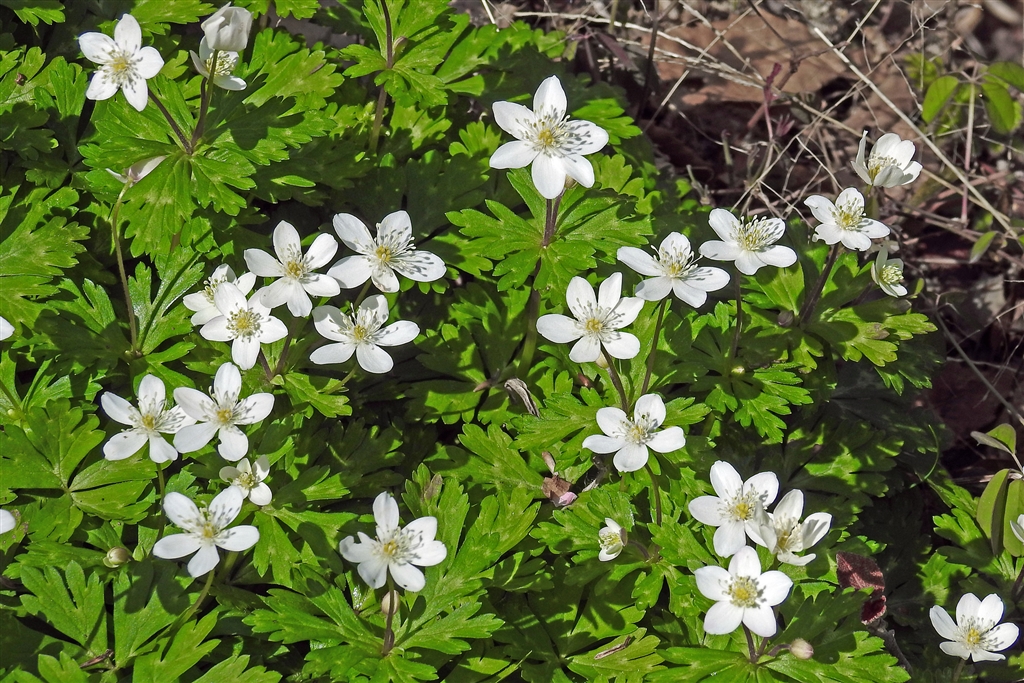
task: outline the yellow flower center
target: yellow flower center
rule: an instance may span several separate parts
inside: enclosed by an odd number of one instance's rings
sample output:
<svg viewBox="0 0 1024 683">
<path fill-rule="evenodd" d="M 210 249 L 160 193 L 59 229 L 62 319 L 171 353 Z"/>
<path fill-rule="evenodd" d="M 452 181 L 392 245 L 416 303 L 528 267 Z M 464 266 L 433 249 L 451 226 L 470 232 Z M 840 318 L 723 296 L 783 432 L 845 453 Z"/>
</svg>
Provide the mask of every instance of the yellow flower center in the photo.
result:
<svg viewBox="0 0 1024 683">
<path fill-rule="evenodd" d="M 154 431 L 157 425 L 158 415 L 156 414 L 147 412 L 141 415 L 140 426 L 147 431 Z"/>
<path fill-rule="evenodd" d="M 862 221 L 863 215 L 863 205 L 856 202 L 848 202 L 848 203 L 836 206 L 833 216 L 834 221 L 839 228 L 846 230 L 856 230 Z"/>
<path fill-rule="evenodd" d="M 385 265 L 389 264 L 394 257 L 394 252 L 389 245 L 378 245 L 375 250 L 374 254 L 378 261 Z"/>
<path fill-rule="evenodd" d="M 887 156 L 879 157 L 872 155 L 869 159 L 867 166 L 868 174 L 872 181 L 873 182 L 878 174 L 887 167 L 892 166 L 898 166 L 897 161 L 892 157 Z"/>
<path fill-rule="evenodd" d="M 604 324 L 602 320 L 594 317 L 587 319 L 583 326 L 586 333 L 590 335 L 599 335 L 604 329 Z"/>
<path fill-rule="evenodd" d="M 761 595 L 761 591 L 756 582 L 752 578 L 740 576 L 734 578 L 726 592 L 730 596 L 730 600 L 733 605 L 744 608 L 752 608 L 757 607 L 758 601 Z"/>
<path fill-rule="evenodd" d="M 393 558 L 397 553 L 399 549 L 399 544 L 394 538 L 381 545 L 381 554 L 389 558 Z"/>
<path fill-rule="evenodd" d="M 879 280 L 884 283 L 891 285 L 898 284 L 903 280 L 902 271 L 900 268 L 894 265 L 886 265 L 881 268 L 879 275 Z"/>
<path fill-rule="evenodd" d="M 111 53 L 109 62 L 106 65 L 110 77 L 113 82 L 120 86 L 132 80 L 135 75 L 135 70 L 132 58 L 132 53 L 120 50 L 116 50 Z"/>
<path fill-rule="evenodd" d="M 233 423 L 234 415 L 234 411 L 233 407 L 227 407 L 225 408 L 219 408 L 215 413 L 214 418 L 214 422 L 222 425 L 231 424 Z"/>
<path fill-rule="evenodd" d="M 250 337 L 259 333 L 261 328 L 261 317 L 258 313 L 247 308 L 238 311 L 230 316 L 228 322 L 228 330 L 236 337 Z"/>
<path fill-rule="evenodd" d="M 736 232 L 736 241 L 741 248 L 747 251 L 758 251 L 762 250 L 768 246 L 774 241 L 771 229 L 771 219 L 765 218 L 754 219 L 744 222 Z"/>
</svg>

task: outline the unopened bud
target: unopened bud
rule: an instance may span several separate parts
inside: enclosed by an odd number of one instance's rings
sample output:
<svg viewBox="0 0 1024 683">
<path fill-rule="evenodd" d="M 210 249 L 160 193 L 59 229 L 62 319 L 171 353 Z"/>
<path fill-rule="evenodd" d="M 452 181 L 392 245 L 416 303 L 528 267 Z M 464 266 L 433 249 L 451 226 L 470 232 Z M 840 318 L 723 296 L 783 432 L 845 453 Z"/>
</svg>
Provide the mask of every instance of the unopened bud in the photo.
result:
<svg viewBox="0 0 1024 683">
<path fill-rule="evenodd" d="M 598 366 L 603 369 L 607 369 L 609 365 L 608 361 L 603 352 L 598 355 L 598 356 L 595 362 Z"/>
<path fill-rule="evenodd" d="M 251 13 L 247 9 L 231 7 L 230 2 L 200 24 L 206 39 L 211 50 L 229 51 L 238 53 L 245 50 L 248 40 L 253 18 Z"/>
<path fill-rule="evenodd" d="M 777 322 L 780 327 L 787 328 L 791 327 L 795 319 L 794 314 L 790 311 L 787 310 L 780 313 L 777 318 Z"/>
<path fill-rule="evenodd" d="M 745 367 L 741 365 L 736 365 L 731 370 L 732 374 L 739 376 L 744 375 L 746 371 Z"/>
<path fill-rule="evenodd" d="M 789 648 L 791 654 L 798 659 L 803 660 L 808 660 L 812 658 L 814 653 L 812 645 L 807 641 L 801 638 L 798 638 L 790 643 Z"/>
<path fill-rule="evenodd" d="M 398 612 L 400 602 L 400 598 L 396 590 L 391 590 L 386 593 L 381 600 L 381 611 L 386 616 L 392 616 Z"/>
<path fill-rule="evenodd" d="M 103 560 L 104 565 L 110 568 L 117 568 L 131 561 L 132 557 L 128 550 L 123 547 L 112 547 L 106 554 Z"/>
</svg>

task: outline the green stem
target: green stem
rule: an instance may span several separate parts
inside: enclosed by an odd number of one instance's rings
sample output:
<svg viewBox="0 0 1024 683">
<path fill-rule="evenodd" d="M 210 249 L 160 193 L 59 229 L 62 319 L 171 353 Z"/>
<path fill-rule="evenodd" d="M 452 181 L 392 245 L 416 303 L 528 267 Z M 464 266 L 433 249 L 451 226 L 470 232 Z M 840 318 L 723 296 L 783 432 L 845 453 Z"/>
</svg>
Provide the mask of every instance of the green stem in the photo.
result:
<svg viewBox="0 0 1024 683">
<path fill-rule="evenodd" d="M 620 398 L 621 407 L 624 412 L 629 412 L 629 404 L 623 384 L 621 379 L 614 364 L 614 360 L 605 355 L 609 377 L 618 393 Z"/>
<path fill-rule="evenodd" d="M 742 627 L 746 637 L 749 653 L 749 659 L 751 663 L 756 663 L 758 659 L 758 655 L 755 648 L 751 632 L 744 623 Z"/>
<path fill-rule="evenodd" d="M 264 370 L 266 378 L 268 382 L 272 381 L 274 374 L 264 353 L 261 348 L 258 354 L 258 360 Z"/>
<path fill-rule="evenodd" d="M 162 505 L 165 495 L 165 480 L 162 466 L 157 463 L 157 472 L 158 476 L 157 481 L 157 486 L 158 498 Z M 160 517 L 157 530 L 157 539 L 162 538 L 166 523 L 167 518 L 166 514 L 161 514 Z"/>
<path fill-rule="evenodd" d="M 656 475 L 649 462 L 644 465 L 650 477 L 655 501 L 655 522 L 659 527 L 662 524 L 663 514 L 662 502 L 660 489 Z"/>
<path fill-rule="evenodd" d="M 838 256 L 841 246 L 841 242 L 836 242 L 831 248 L 822 272 L 817 281 L 810 295 L 806 299 L 799 313 L 797 324 L 800 325 L 804 323 L 808 316 L 812 314 L 819 300 L 825 285 Z"/>
<path fill-rule="evenodd" d="M 205 131 L 205 123 L 212 95 L 213 88 L 209 85 L 210 82 L 209 78 L 204 78 L 201 84 L 201 102 L 200 111 L 196 127 L 193 132 L 190 144 L 193 149 Z M 210 61 L 210 79 L 216 72 L 217 63 L 219 56 L 219 50 L 215 50 Z"/>
<path fill-rule="evenodd" d="M 369 139 L 369 150 L 370 154 L 375 154 L 380 134 L 387 97 L 386 91 L 383 84 L 380 89 L 375 112 L 374 120 Z M 383 13 L 386 35 L 386 70 L 390 70 L 393 66 L 394 58 L 394 46 L 392 21 L 388 6 L 388 0 L 381 0 L 380 5 Z"/>
<path fill-rule="evenodd" d="M 193 150 L 192 143 L 189 142 L 180 128 L 171 116 L 169 112 L 151 88 L 148 92 L 150 98 L 154 103 L 165 118 L 187 154 L 191 154 Z"/>
<path fill-rule="evenodd" d="M 531 277 L 531 290 L 527 305 L 522 350 L 517 367 L 517 376 L 524 378 L 529 375 L 538 340 L 538 332 L 536 324 L 539 317 L 540 305 L 540 294 L 536 287 L 536 280 L 541 268 L 541 260 L 538 259 Z M 558 212 L 562 195 L 552 200 L 546 200 L 546 207 L 545 224 L 541 247 L 546 248 L 554 237 L 557 225 Z"/>
<path fill-rule="evenodd" d="M 741 335 L 743 324 L 742 292 L 740 280 L 738 276 L 735 281 L 736 287 L 736 311 L 735 328 L 728 359 L 735 360 Z"/>
<path fill-rule="evenodd" d="M 345 377 L 340 381 L 340 386 L 345 386 L 349 380 L 353 377 L 358 367 L 360 366 L 356 363 Z"/>
<path fill-rule="evenodd" d="M 386 623 L 382 649 L 382 656 L 387 656 L 395 645 L 395 634 L 393 628 L 393 618 L 398 609 L 397 600 L 397 594 L 394 590 L 392 577 L 389 572 L 387 579 L 387 594 L 389 601 L 389 608 L 386 615 Z"/>
<path fill-rule="evenodd" d="M 138 333 L 136 319 L 130 293 L 123 255 L 120 243 L 118 226 L 120 209 L 122 205 L 123 196 L 131 184 L 130 180 L 124 184 L 112 210 L 110 220 L 112 232 L 112 241 L 114 246 L 128 317 L 131 342 L 131 350 L 134 355 L 139 356 L 138 347 Z"/>
<path fill-rule="evenodd" d="M 4 383 L 0 380 L 0 387 L 7 398 L 15 408 L 17 411 L 17 418 L 20 423 L 24 420 L 24 413 L 22 405 L 20 401 Z"/>
<path fill-rule="evenodd" d="M 353 309 L 357 309 L 362 302 L 365 298 L 369 290 L 371 284 L 371 280 L 367 280 L 364 284 L 362 288 L 356 298 L 353 304 Z"/>
<path fill-rule="evenodd" d="M 659 303 L 658 316 L 652 342 L 652 348 L 647 360 L 647 367 L 640 394 L 645 395 L 649 388 L 659 344 L 659 338 L 668 304 L 668 299 L 667 297 Z"/>
<path fill-rule="evenodd" d="M 292 339 L 292 334 L 290 328 L 286 336 L 282 351 L 273 372 L 274 376 L 280 376 L 283 372 Z"/>
<path fill-rule="evenodd" d="M 210 590 L 216 571 L 212 568 L 207 574 L 207 578 L 201 592 L 197 598 L 189 608 L 178 620 L 182 624 L 188 620 L 198 609 L 206 598 Z"/>
<path fill-rule="evenodd" d="M 961 659 L 958 663 L 953 672 L 951 679 L 951 683 L 957 683 L 965 667 L 966 659 Z"/>
</svg>

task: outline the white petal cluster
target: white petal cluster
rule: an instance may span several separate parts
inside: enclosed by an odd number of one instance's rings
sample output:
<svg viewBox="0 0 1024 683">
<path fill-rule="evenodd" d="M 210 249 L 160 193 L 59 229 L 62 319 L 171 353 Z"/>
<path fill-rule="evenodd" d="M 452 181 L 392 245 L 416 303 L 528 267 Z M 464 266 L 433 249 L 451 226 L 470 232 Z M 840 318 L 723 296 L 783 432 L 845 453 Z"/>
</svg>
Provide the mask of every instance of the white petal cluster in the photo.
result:
<svg viewBox="0 0 1024 683">
<path fill-rule="evenodd" d="M 865 131 L 860 142 L 857 156 L 852 165 L 859 177 L 870 186 L 888 188 L 907 184 L 917 179 L 923 166 L 913 160 L 916 148 L 912 141 L 902 140 L 900 136 L 894 133 L 888 133 L 880 137 L 873 147 L 869 156 L 865 159 L 867 132 Z"/>
<path fill-rule="evenodd" d="M 202 576 L 212 570 L 219 562 L 218 548 L 236 552 L 247 550 L 258 542 L 260 535 L 256 526 L 244 525 L 228 528 L 241 511 L 244 497 L 240 489 L 232 486 L 224 490 L 213 499 L 208 508 L 199 509 L 192 500 L 180 493 L 172 492 L 166 494 L 163 507 L 170 521 L 186 532 L 167 536 L 157 541 L 153 548 L 153 555 L 165 559 L 175 559 L 195 553 L 186 568 L 192 577 Z"/>
<path fill-rule="evenodd" d="M 726 261 L 733 261 L 740 272 L 749 275 L 753 274 L 763 266 L 788 267 L 796 262 L 797 256 L 794 250 L 788 247 L 775 244 L 785 233 L 785 223 L 780 218 L 752 218 L 741 221 L 730 212 L 724 209 L 713 209 L 709 216 L 709 224 L 721 239 L 706 242 L 699 247 L 701 255 L 715 260 Z"/>
<path fill-rule="evenodd" d="M 232 360 L 243 369 L 249 369 L 255 365 L 262 344 L 278 341 L 287 335 L 287 326 L 277 318 L 270 315 L 270 309 L 260 301 L 260 297 L 256 294 L 248 300 L 235 284 L 223 281 L 214 291 L 214 302 L 220 314 L 204 324 L 200 331 L 201 336 L 212 341 L 232 341 Z"/>
<path fill-rule="evenodd" d="M 491 157 L 489 163 L 494 169 L 522 168 L 532 164 L 532 178 L 537 189 L 545 199 L 554 199 L 563 192 L 567 175 L 586 187 L 591 187 L 595 179 L 593 168 L 585 156 L 597 152 L 607 144 L 609 137 L 605 130 L 588 121 L 570 121 L 566 115 L 567 98 L 557 76 L 551 76 L 542 82 L 535 94 L 532 111 L 523 105 L 503 101 L 493 103 L 494 122 L 517 139 L 501 146 Z"/>
<path fill-rule="evenodd" d="M 820 195 L 813 195 L 804 200 L 816 219 L 822 223 L 815 228 L 815 237 L 830 245 L 840 242 L 846 247 L 852 250 L 866 251 L 871 245 L 871 239 L 886 237 L 890 232 L 890 228 L 881 222 L 864 216 L 865 201 L 862 194 L 856 188 L 847 188 L 841 192 L 835 203 Z"/>
<path fill-rule="evenodd" d="M 446 271 L 445 263 L 433 253 L 417 250 L 413 243 L 411 220 L 407 212 L 398 211 L 388 215 L 378 224 L 376 237 L 371 237 L 368 229 L 359 219 L 349 214 L 337 214 L 333 220 L 334 227 L 341 240 L 358 255 L 344 257 L 331 267 L 328 274 L 339 282 L 342 287 L 348 289 L 360 286 L 369 279 L 381 292 L 396 292 L 400 288 L 396 272 L 416 282 L 429 282 L 442 278 Z"/>
<path fill-rule="evenodd" d="M 175 434 L 183 428 L 194 424 L 196 420 L 185 413 L 180 405 L 166 410 L 166 390 L 163 382 L 154 375 L 147 374 L 141 380 L 138 392 L 139 409 L 137 409 L 124 399 L 110 392 L 101 395 L 101 405 L 108 416 L 115 421 L 130 427 L 109 439 L 103 446 L 104 457 L 109 460 L 121 460 L 132 456 L 148 443 L 150 458 L 157 463 L 169 462 L 177 458 L 178 452 L 161 434 Z"/>
<path fill-rule="evenodd" d="M 607 407 L 597 410 L 596 421 L 604 434 L 587 436 L 582 446 L 598 453 L 615 453 L 613 464 L 619 472 L 631 472 L 643 468 L 649 460 L 649 448 L 661 453 L 667 453 L 677 450 L 685 445 L 685 438 L 682 428 L 675 426 L 659 430 L 667 414 L 663 399 L 658 394 L 646 394 L 638 399 L 634 407 L 634 416 L 631 421 L 623 410 L 613 407 Z"/>
<path fill-rule="evenodd" d="M 605 518 L 605 526 L 600 529 L 598 536 L 600 548 L 598 559 L 601 561 L 609 561 L 615 559 L 622 551 L 627 541 L 627 536 L 625 530 L 614 520 L 610 518 Z"/>
<path fill-rule="evenodd" d="M 191 58 L 194 66 L 200 75 L 210 80 L 216 86 L 226 90 L 237 91 L 244 90 L 247 85 L 244 79 L 232 75 L 239 61 L 239 52 L 222 50 L 215 50 L 210 47 L 208 39 L 204 37 L 201 41 L 198 55 L 195 51 L 190 51 Z"/>
<path fill-rule="evenodd" d="M 132 185 L 140 181 L 152 172 L 166 157 L 165 155 L 158 156 L 141 160 L 129 167 L 123 175 L 108 168 L 107 171 L 121 182 L 127 184 Z"/>
<path fill-rule="evenodd" d="M 871 267 L 871 276 L 874 282 L 888 295 L 894 297 L 904 297 L 908 292 L 907 288 L 902 284 L 904 262 L 900 259 L 888 259 L 888 251 L 883 248 L 879 252 Z"/>
<path fill-rule="evenodd" d="M 190 322 L 195 325 L 202 325 L 221 315 L 215 301 L 214 294 L 219 285 L 226 282 L 234 284 L 243 296 L 248 296 L 255 284 L 256 275 L 252 273 L 245 273 L 236 278 L 234 271 L 226 263 L 217 267 L 205 283 L 204 290 L 187 295 L 183 299 L 184 306 L 194 312 Z"/>
<path fill-rule="evenodd" d="M 633 322 L 643 307 L 643 300 L 635 297 L 621 297 L 622 274 L 615 273 L 602 283 L 596 296 L 592 286 L 581 277 L 573 277 L 567 289 L 566 300 L 574 319 L 558 314 L 542 315 L 537 322 L 538 333 L 554 343 L 566 343 L 579 340 L 571 350 L 569 356 L 572 361 L 579 363 L 596 361 L 601 354 L 602 346 L 613 358 L 626 359 L 635 357 L 640 352 L 640 343 L 635 335 L 618 331 Z"/>
<path fill-rule="evenodd" d="M 380 347 L 401 345 L 412 341 L 419 333 L 419 327 L 411 321 L 397 321 L 385 327 L 389 315 L 387 299 L 382 295 L 375 295 L 366 298 L 353 315 L 347 315 L 334 306 L 321 306 L 313 311 L 314 326 L 323 337 L 338 343 L 328 344 L 313 351 L 309 359 L 316 364 L 342 363 L 349 360 L 354 353 L 360 366 L 369 373 L 385 373 L 391 370 L 394 363 L 390 355 Z"/>
<path fill-rule="evenodd" d="M 175 434 L 174 446 L 181 453 L 194 452 L 208 444 L 216 435 L 219 439 L 218 453 L 225 459 L 233 462 L 241 459 L 248 451 L 248 437 L 236 426 L 256 423 L 266 418 L 274 407 L 274 396 L 269 393 L 257 393 L 239 401 L 241 375 L 238 368 L 230 363 L 224 363 L 217 371 L 210 397 L 192 388 L 181 387 L 174 390 L 174 398 L 187 415 L 198 422 L 183 428 Z"/>
<path fill-rule="evenodd" d="M 976 662 L 1004 660 L 1006 656 L 995 653 L 1011 646 L 1018 638 L 1019 628 L 1013 623 L 999 624 L 1005 607 L 997 594 L 991 594 L 982 600 L 967 592 L 958 602 L 955 622 L 943 608 L 937 605 L 932 607 L 929 614 L 933 626 L 940 636 L 948 640 L 939 646 L 947 654 Z"/>
<path fill-rule="evenodd" d="M 744 545 L 731 559 L 728 570 L 717 566 L 700 567 L 694 572 L 698 588 L 704 596 L 716 601 L 705 616 L 704 629 L 709 634 L 729 634 L 743 623 L 753 633 L 766 638 L 776 635 L 777 623 L 773 608 L 785 600 L 793 584 L 792 580 L 780 571 L 762 572 L 756 549 Z"/>
<path fill-rule="evenodd" d="M 662 300 L 671 292 L 679 299 L 694 307 L 699 307 L 706 302 L 708 292 L 719 290 L 728 284 L 730 277 L 727 272 L 719 268 L 698 266 L 696 257 L 687 238 L 679 233 L 673 232 L 664 239 L 658 249 L 656 258 L 635 247 L 619 247 L 617 254 L 618 260 L 642 275 L 650 277 L 637 286 L 635 294 L 642 299 L 650 301 Z"/>
<path fill-rule="evenodd" d="M 9 511 L 0 509 L 0 534 L 6 533 L 14 529 L 17 525 L 17 521 L 14 515 Z"/>
<path fill-rule="evenodd" d="M 232 7 L 230 2 L 201 23 L 201 27 L 204 32 L 204 39 L 211 50 L 228 51 L 237 53 L 243 51 L 246 47 L 253 19 L 252 14 L 246 9 Z"/>
<path fill-rule="evenodd" d="M 777 476 L 772 472 L 759 473 L 743 481 L 733 466 L 725 461 L 716 461 L 711 468 L 710 479 L 716 496 L 702 496 L 690 501 L 688 508 L 692 516 L 704 524 L 717 527 L 713 540 L 715 553 L 723 557 L 730 557 L 746 546 L 746 537 L 749 533 L 752 538 L 758 533 L 756 525 L 765 508 L 773 502 L 778 494 L 779 484 Z"/>
<path fill-rule="evenodd" d="M 801 556 L 797 554 L 815 545 L 823 538 L 831 526 L 832 517 L 829 513 L 820 512 L 811 514 L 803 522 L 799 521 L 803 513 L 804 497 L 802 492 L 794 489 L 788 492 L 775 507 L 774 512 L 766 513 L 751 526 L 746 527 L 748 534 L 756 544 L 766 547 L 780 562 L 796 566 L 803 566 L 809 563 L 817 556 L 813 553 Z"/>
<path fill-rule="evenodd" d="M 327 264 L 334 256 L 338 247 L 336 240 L 329 234 L 320 234 L 311 245 L 307 252 L 303 254 L 298 232 L 289 222 L 281 221 L 274 230 L 273 239 L 276 259 L 261 249 L 245 249 L 244 257 L 251 272 L 258 276 L 277 278 L 273 283 L 260 289 L 255 296 L 263 305 L 271 309 L 286 303 L 290 312 L 297 317 L 308 317 L 313 308 L 309 296 L 322 297 L 334 296 L 340 293 L 338 281 L 331 277 L 313 271 Z"/>
<path fill-rule="evenodd" d="M 339 545 L 339 551 L 346 560 L 357 563 L 359 576 L 372 588 L 379 588 L 385 584 L 388 572 L 399 586 L 409 591 L 418 592 L 425 586 L 425 576 L 417 566 L 424 567 L 437 565 L 447 557 L 447 549 L 441 541 L 435 540 L 438 520 L 431 516 L 415 519 L 403 529 L 399 525 L 399 513 L 397 501 L 385 491 L 374 500 L 373 509 L 376 526 L 376 539 L 358 531 L 359 541 L 351 536 L 342 539 Z"/>
<path fill-rule="evenodd" d="M 261 506 L 268 505 L 272 500 L 272 491 L 264 481 L 269 473 L 269 461 L 267 455 L 258 457 L 254 464 L 250 464 L 248 458 L 244 458 L 234 466 L 226 466 L 221 468 L 219 474 L 221 478 L 240 490 L 244 496 L 248 496 L 249 500 L 255 504 Z"/>
<path fill-rule="evenodd" d="M 1011 529 L 1015 536 L 1024 544 L 1024 514 L 1020 514 L 1017 519 L 1010 522 Z"/>
<path fill-rule="evenodd" d="M 84 57 L 101 66 L 92 77 L 85 96 L 92 100 L 105 100 L 114 96 L 119 89 L 123 91 L 127 100 L 136 110 L 141 111 L 145 108 L 148 96 L 147 80 L 156 76 L 164 65 L 164 61 L 155 47 L 141 47 L 142 33 L 138 22 L 131 14 L 125 14 L 116 25 L 113 39 L 104 34 L 96 32 L 85 33 L 79 37 L 79 45 Z"/>
</svg>

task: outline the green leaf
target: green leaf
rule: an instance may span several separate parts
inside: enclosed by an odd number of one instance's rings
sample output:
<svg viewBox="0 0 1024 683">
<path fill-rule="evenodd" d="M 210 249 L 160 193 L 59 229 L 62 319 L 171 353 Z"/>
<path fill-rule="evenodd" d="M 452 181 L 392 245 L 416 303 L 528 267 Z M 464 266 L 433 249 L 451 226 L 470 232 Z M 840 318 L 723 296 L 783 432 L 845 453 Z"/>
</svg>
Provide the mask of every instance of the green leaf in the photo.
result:
<svg viewBox="0 0 1024 683">
<path fill-rule="evenodd" d="M 152 290 L 152 272 L 142 261 L 137 265 L 135 275 L 128 280 L 134 311 L 138 321 L 138 341 L 140 352 L 149 355 L 167 340 L 182 336 L 191 331 L 190 312 L 182 306 L 175 306 L 179 301 L 203 276 L 203 265 L 198 262 L 198 254 L 187 248 L 179 247 L 168 254 L 159 252 L 154 258 L 159 284 L 154 297 Z"/>
<path fill-rule="evenodd" d="M 214 12 L 216 5 L 196 0 L 137 0 L 132 10 L 132 14 L 146 30 L 161 34 L 166 33 L 166 28 L 162 26 L 152 26 L 152 24 L 189 24 L 198 23 L 199 19 Z"/>
<path fill-rule="evenodd" d="M 1019 91 L 1024 92 L 1024 67 L 1017 63 L 1011 62 L 995 62 L 988 66 L 985 74 L 999 78 L 1013 86 Z"/>
<path fill-rule="evenodd" d="M 646 629 L 638 628 L 633 632 L 593 650 L 571 657 L 568 666 L 570 670 L 585 677 L 590 681 L 603 680 L 639 683 L 655 672 L 665 668 L 659 665 L 663 660 L 656 650 L 660 640 L 652 635 L 646 635 Z"/>
<path fill-rule="evenodd" d="M 971 436 L 981 444 L 996 448 L 1013 456 L 1016 451 L 1016 432 L 1012 426 L 1006 422 L 995 427 L 987 433 L 983 433 L 975 431 L 971 432 Z"/>
<path fill-rule="evenodd" d="M 921 117 L 926 123 L 930 123 L 941 111 L 960 85 L 959 81 L 955 75 L 945 75 L 933 81 L 926 91 L 922 107 Z"/>
<path fill-rule="evenodd" d="M 240 655 L 229 658 L 216 664 L 193 683 L 222 683 L 227 680 L 236 683 L 276 683 L 281 680 L 282 674 L 267 670 L 262 666 L 248 668 L 250 655 Z"/>
<path fill-rule="evenodd" d="M 1 0 L 0 5 L 12 10 L 21 22 L 36 26 L 41 22 L 48 25 L 65 22 L 64 11 L 64 4 L 59 0 Z"/>
<path fill-rule="evenodd" d="M 54 567 L 46 567 L 41 571 L 26 566 L 21 572 L 21 581 L 31 593 L 20 596 L 21 603 L 30 613 L 46 619 L 53 627 L 79 644 L 92 656 L 104 653 L 107 646 L 107 636 L 104 588 L 97 573 L 91 571 L 87 578 L 80 564 L 72 561 L 63 568 L 64 578 Z"/>
<path fill-rule="evenodd" d="M 972 246 L 969 259 L 970 263 L 976 263 L 987 251 L 995 239 L 1000 233 L 995 230 L 990 230 L 982 233 Z"/>
<path fill-rule="evenodd" d="M 69 401 L 63 399 L 49 403 L 44 410 L 32 411 L 27 417 L 27 426 L 26 430 L 14 425 L 5 426 L 4 435 L 10 437 L 4 449 L 4 459 L 17 462 L 26 457 L 38 471 L 41 467 L 40 457 L 49 464 L 49 475 L 37 484 L 59 482 L 58 486 L 67 487 L 77 467 L 93 448 L 103 441 L 104 433 L 96 430 L 100 420 L 93 415 L 85 416 L 81 408 L 71 406 Z"/>
<path fill-rule="evenodd" d="M 1003 525 L 1006 509 L 1009 469 L 1003 469 L 996 473 L 986 486 L 979 500 L 975 515 L 981 529 L 989 539 L 991 544 L 993 555 L 997 555 L 1002 551 Z"/>
<path fill-rule="evenodd" d="M 487 638 L 505 622 L 491 614 L 476 615 L 483 605 L 476 603 L 464 603 L 440 618 L 428 622 L 400 641 L 400 646 L 411 649 L 418 648 L 437 651 L 449 654 L 457 654 L 470 648 L 466 638 Z"/>
<path fill-rule="evenodd" d="M 307 403 L 312 406 L 319 412 L 329 418 L 352 414 L 352 409 L 347 395 L 339 392 L 345 391 L 345 384 L 339 379 L 320 376 L 311 376 L 296 372 L 288 372 L 284 377 L 284 387 L 290 397 L 293 407 L 299 407 Z"/>
<path fill-rule="evenodd" d="M 132 563 L 116 573 L 113 581 L 114 593 L 113 618 L 114 648 L 114 659 L 121 668 L 130 665 L 138 655 L 150 652 L 160 645 L 161 639 L 154 639 L 164 628 L 174 622 L 178 614 L 187 609 L 189 602 L 187 596 L 173 578 L 177 566 L 166 562 L 156 564 L 157 560 Z"/>
<path fill-rule="evenodd" d="M 336 71 L 335 63 L 327 61 L 323 50 L 311 51 L 303 47 L 301 43 L 284 32 L 267 29 L 258 33 L 253 41 L 250 69 L 256 71 L 248 76 L 251 82 L 259 85 L 244 100 L 246 104 L 259 108 L 273 98 L 297 98 L 306 107 L 313 109 L 323 108 L 326 101 L 342 83 L 343 79 Z"/>
<path fill-rule="evenodd" d="M 998 133 L 1007 134 L 1013 131 L 1020 125 L 1022 117 L 1022 111 L 1020 103 L 1016 101 L 1002 82 L 996 80 L 984 79 L 981 85 L 984 106 L 993 129 Z"/>
<path fill-rule="evenodd" d="M 52 295 L 57 289 L 51 284 L 52 279 L 77 263 L 76 255 L 85 249 L 78 243 L 88 237 L 89 229 L 66 218 L 76 212 L 74 206 L 80 195 L 68 186 L 53 192 L 45 188 L 37 188 L 29 192 L 11 206 L 19 188 L 15 187 L 0 200 L 0 288 L 4 293 L 3 301 L 0 305 L 0 315 L 10 320 L 32 324 L 41 310 L 41 305 L 32 301 Z"/>
<path fill-rule="evenodd" d="M 215 609 L 198 621 L 187 621 L 176 631 L 168 644 L 156 651 L 137 657 L 133 673 L 132 683 L 163 683 L 174 680 L 192 668 L 217 646 L 220 640 L 206 640 L 221 617 L 219 610 Z"/>
</svg>

